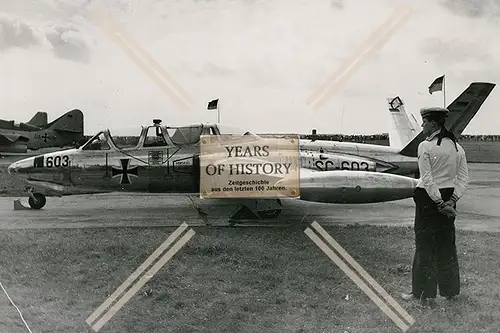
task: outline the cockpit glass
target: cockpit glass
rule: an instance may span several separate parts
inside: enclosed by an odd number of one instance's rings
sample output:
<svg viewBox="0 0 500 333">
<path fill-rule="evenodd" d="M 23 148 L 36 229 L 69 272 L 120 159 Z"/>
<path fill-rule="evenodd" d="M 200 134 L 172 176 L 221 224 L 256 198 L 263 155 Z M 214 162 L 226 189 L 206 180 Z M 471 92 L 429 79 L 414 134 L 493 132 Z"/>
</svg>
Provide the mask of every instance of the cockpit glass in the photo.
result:
<svg viewBox="0 0 500 333">
<path fill-rule="evenodd" d="M 173 128 L 168 128 L 168 134 L 174 144 L 178 145 L 187 144 L 195 144 L 200 140 L 200 136 L 202 132 L 203 126 L 201 125 L 192 125 L 194 126 L 189 126 Z"/>
<path fill-rule="evenodd" d="M 82 148 L 82 150 L 108 150 L 111 148 L 110 147 L 105 137 L 103 132 L 100 132 L 88 141 Z"/>
<path fill-rule="evenodd" d="M 138 144 L 139 143 L 140 135 L 113 135 L 109 134 L 114 144 L 118 149 L 131 148 L 135 148 Z"/>
<path fill-rule="evenodd" d="M 165 146 L 168 144 L 167 143 L 163 135 L 163 133 L 160 127 L 150 126 L 147 131 L 146 137 L 144 141 L 143 147 L 152 147 Z"/>
<path fill-rule="evenodd" d="M 253 134 L 252 132 L 245 129 L 240 128 L 224 124 L 217 124 L 220 134 L 227 134 L 240 135 L 244 135 Z"/>
</svg>

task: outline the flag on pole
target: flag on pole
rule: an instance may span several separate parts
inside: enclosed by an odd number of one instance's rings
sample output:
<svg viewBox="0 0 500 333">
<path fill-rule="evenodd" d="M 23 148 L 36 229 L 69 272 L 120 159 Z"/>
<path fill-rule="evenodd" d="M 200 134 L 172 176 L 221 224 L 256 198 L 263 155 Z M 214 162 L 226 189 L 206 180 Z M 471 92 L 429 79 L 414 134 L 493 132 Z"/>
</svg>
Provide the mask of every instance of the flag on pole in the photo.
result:
<svg viewBox="0 0 500 333">
<path fill-rule="evenodd" d="M 429 86 L 429 93 L 432 94 L 434 92 L 443 90 L 443 84 L 445 75 L 442 76 L 437 78 L 436 78 L 433 83 Z"/>
<path fill-rule="evenodd" d="M 207 110 L 214 110 L 218 109 L 218 103 L 219 99 L 215 99 L 215 100 L 210 101 L 207 106 Z"/>
</svg>

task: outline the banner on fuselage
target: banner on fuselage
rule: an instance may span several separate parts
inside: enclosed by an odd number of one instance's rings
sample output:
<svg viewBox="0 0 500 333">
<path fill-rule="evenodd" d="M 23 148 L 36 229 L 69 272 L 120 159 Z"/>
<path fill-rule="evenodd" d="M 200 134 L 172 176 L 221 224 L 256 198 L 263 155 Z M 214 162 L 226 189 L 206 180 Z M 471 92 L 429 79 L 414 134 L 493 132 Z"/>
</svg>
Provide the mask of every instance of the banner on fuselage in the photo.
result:
<svg viewBox="0 0 500 333">
<path fill-rule="evenodd" d="M 300 198 L 299 174 L 300 168 L 299 137 L 295 135 L 286 135 L 278 137 L 262 137 L 234 135 L 207 135 L 201 137 L 200 150 L 200 198 Z"/>
</svg>

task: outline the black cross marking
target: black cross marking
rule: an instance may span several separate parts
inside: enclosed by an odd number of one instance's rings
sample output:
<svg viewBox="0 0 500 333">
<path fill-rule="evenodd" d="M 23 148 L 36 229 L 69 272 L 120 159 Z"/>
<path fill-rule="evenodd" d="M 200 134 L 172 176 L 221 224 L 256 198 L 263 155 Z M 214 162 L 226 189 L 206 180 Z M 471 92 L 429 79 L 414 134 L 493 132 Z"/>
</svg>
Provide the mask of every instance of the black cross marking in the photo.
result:
<svg viewBox="0 0 500 333">
<path fill-rule="evenodd" d="M 121 175 L 120 184 L 131 184 L 130 178 L 129 175 L 134 175 L 138 178 L 138 167 L 136 166 L 129 169 L 128 167 L 130 159 L 120 159 L 120 164 L 121 162 L 122 169 L 118 169 L 114 167 L 112 167 L 112 177 L 116 176 Z"/>
<path fill-rule="evenodd" d="M 47 142 L 47 140 L 50 136 L 49 137 L 47 133 L 45 133 L 42 137 L 44 140 L 44 142 Z"/>
</svg>

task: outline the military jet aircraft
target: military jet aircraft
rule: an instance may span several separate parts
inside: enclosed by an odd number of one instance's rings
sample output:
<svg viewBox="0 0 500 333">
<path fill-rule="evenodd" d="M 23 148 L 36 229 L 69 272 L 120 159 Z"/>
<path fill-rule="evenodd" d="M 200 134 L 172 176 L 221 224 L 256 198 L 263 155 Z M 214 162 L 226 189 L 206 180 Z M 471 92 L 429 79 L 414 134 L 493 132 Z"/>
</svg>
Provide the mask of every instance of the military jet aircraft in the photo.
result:
<svg viewBox="0 0 500 333">
<path fill-rule="evenodd" d="M 399 126 L 407 126 L 404 135 L 397 134 L 392 140 L 391 146 L 386 146 L 348 142 L 317 140 L 301 140 L 300 149 L 307 152 L 308 158 L 303 166 L 321 171 L 334 170 L 357 170 L 395 174 L 419 178 L 417 156 L 418 145 L 426 138 L 421 130 L 415 135 L 414 131 L 409 129 L 409 126 L 416 127 L 416 120 L 397 119 Z M 476 114 L 495 86 L 493 83 L 474 82 L 467 89 L 448 106 L 449 114 L 445 126 L 458 137 Z M 394 116 L 402 114 L 402 100 L 397 96 L 389 101 L 389 109 Z M 411 125 L 403 124 L 409 121 Z"/>
<path fill-rule="evenodd" d="M 28 149 L 33 150 L 37 150 L 41 148 L 56 147 L 75 146 L 75 143 L 84 139 L 83 130 L 83 115 L 82 111 L 75 109 L 64 114 L 50 123 L 47 123 L 47 114 L 44 112 L 39 112 L 27 123 L 16 123 L 13 119 L 12 121 L 0 120 L 0 153 L 26 153 Z"/>
<path fill-rule="evenodd" d="M 250 132 L 221 125 L 196 125 L 181 127 L 161 126 L 158 122 L 143 128 L 137 141 L 123 145 L 114 141 L 109 129 L 103 130 L 79 148 L 46 154 L 26 159 L 12 164 L 9 168 L 9 173 L 24 177 L 33 185 L 61 191 L 69 187 L 86 188 L 90 190 L 109 191 L 169 192 L 198 193 L 200 174 L 199 170 L 200 136 L 225 134 L 257 136 Z M 302 200 L 331 203 L 370 203 L 403 199 L 412 196 L 416 180 L 403 175 L 416 175 L 418 171 L 416 152 L 418 145 L 424 138 L 421 132 L 402 149 L 375 145 L 340 142 L 300 140 L 300 191 Z M 496 85 L 488 83 L 474 83 L 449 106 L 451 113 L 447 121 L 449 128 L 460 134 Z M 43 193 L 30 193 L 29 203 L 32 208 L 39 209 L 45 205 L 46 199 Z M 259 216 L 274 216 L 281 208 L 259 210 Z M 164 157 L 159 165 L 152 158 L 159 150 Z M 256 200 L 267 207 L 269 200 Z"/>
<path fill-rule="evenodd" d="M 200 194 L 200 135 L 217 136 L 227 134 L 234 136 L 249 136 L 257 141 L 260 137 L 249 131 L 237 129 L 220 124 L 202 124 L 179 127 L 161 125 L 161 120 L 155 120 L 152 125 L 143 126 L 139 137 L 132 142 L 120 142 L 114 138 L 109 129 L 100 131 L 80 147 L 27 158 L 16 162 L 9 166 L 8 171 L 11 175 L 21 177 L 34 187 L 59 191 L 75 188 L 113 192 L 117 191 Z M 391 201 L 411 197 L 417 181 L 413 178 L 396 175 L 365 171 L 321 171 L 300 167 L 300 200 L 328 203 L 367 203 Z M 250 208 L 260 218 L 273 218 L 278 216 L 282 209 L 280 199 L 248 199 L 240 200 L 228 198 L 241 205 L 240 210 L 233 215 L 232 220 L 241 211 Z M 32 208 L 39 209 L 46 204 L 45 194 L 29 189 L 29 203 Z M 309 157 L 306 152 L 299 152 L 303 164 Z"/>
</svg>

